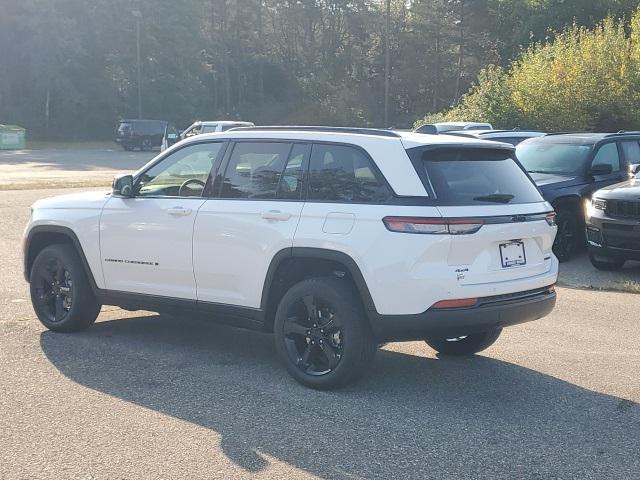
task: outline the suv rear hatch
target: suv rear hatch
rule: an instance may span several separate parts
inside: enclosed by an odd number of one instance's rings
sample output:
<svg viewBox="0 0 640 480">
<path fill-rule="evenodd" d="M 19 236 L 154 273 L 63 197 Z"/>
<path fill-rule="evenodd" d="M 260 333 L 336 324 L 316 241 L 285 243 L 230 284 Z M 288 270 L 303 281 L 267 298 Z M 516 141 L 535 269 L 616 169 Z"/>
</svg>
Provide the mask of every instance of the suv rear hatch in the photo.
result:
<svg viewBox="0 0 640 480">
<path fill-rule="evenodd" d="M 513 150 L 508 148 L 482 147 L 462 147 L 418 148 L 408 152 L 420 177 L 443 218 L 450 226 L 448 231 L 451 239 L 447 262 L 455 270 L 458 282 L 463 285 L 473 285 L 509 281 L 543 274 L 551 270 L 552 256 L 551 250 L 556 231 L 554 214 L 549 204 L 542 197 L 534 184 L 514 157 Z"/>
</svg>

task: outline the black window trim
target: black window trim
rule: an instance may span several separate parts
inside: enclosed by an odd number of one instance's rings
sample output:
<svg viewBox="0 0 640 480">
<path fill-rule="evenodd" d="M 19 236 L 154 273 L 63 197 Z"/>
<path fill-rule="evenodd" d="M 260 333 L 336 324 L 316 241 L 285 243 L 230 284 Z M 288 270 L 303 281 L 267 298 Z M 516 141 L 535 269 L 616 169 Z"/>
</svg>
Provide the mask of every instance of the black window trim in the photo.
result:
<svg viewBox="0 0 640 480">
<path fill-rule="evenodd" d="M 140 177 L 152 168 L 173 154 L 185 148 L 202 144 L 215 144 L 222 143 L 221 152 L 212 164 L 212 168 L 208 174 L 202 194 L 199 196 L 187 197 L 189 196 L 173 196 L 155 195 L 141 196 L 135 195 L 130 198 L 143 199 L 178 199 L 182 200 L 186 199 L 193 200 L 200 200 L 208 198 L 205 194 L 213 176 L 213 172 L 217 170 L 217 166 L 225 156 L 228 149 L 229 140 L 223 139 L 218 140 L 205 140 L 190 142 L 178 148 L 164 151 L 151 163 L 145 169 L 134 175 L 133 179 L 134 191 Z"/>
</svg>

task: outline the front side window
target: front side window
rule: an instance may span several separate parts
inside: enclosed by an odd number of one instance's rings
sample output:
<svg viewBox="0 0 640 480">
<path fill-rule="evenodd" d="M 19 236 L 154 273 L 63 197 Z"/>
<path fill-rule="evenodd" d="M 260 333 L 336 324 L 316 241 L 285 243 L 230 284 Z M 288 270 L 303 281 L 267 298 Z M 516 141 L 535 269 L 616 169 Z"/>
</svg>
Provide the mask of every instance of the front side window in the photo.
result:
<svg viewBox="0 0 640 480">
<path fill-rule="evenodd" d="M 592 163 L 592 166 L 599 165 L 610 165 L 612 168 L 612 172 L 616 172 L 620 171 L 620 160 L 618 150 L 616 143 L 613 142 L 602 145 L 598 150 L 596 154 Z"/>
<path fill-rule="evenodd" d="M 314 144 L 310 161 L 309 178 L 309 200 L 345 202 L 350 203 L 383 203 L 391 197 L 391 193 L 389 189 L 379 177 L 367 156 L 360 150 L 350 146 L 336 145 Z"/>
<path fill-rule="evenodd" d="M 475 149 L 442 149 L 424 151 L 422 161 L 431 185 L 439 202 L 449 205 L 512 204 L 542 202 L 543 199 L 535 186 L 512 157 L 512 153 L 507 150 Z"/>
<path fill-rule="evenodd" d="M 560 175 L 577 175 L 583 173 L 586 169 L 586 165 L 592 146 L 583 144 L 539 142 L 527 142 L 519 143 L 516 148 L 516 155 L 518 159 L 527 171 L 531 173 L 540 173 Z"/>
<path fill-rule="evenodd" d="M 239 142 L 235 145 L 224 174 L 221 197 L 226 198 L 275 199 L 277 195 L 281 177 L 291 149 L 291 143 L 269 142 Z"/>
<path fill-rule="evenodd" d="M 138 179 L 134 190 L 137 196 L 160 196 L 201 197 L 205 184 L 215 162 L 222 150 L 223 142 L 216 143 L 203 143 L 187 146 L 174 152 L 142 174 Z"/>
</svg>

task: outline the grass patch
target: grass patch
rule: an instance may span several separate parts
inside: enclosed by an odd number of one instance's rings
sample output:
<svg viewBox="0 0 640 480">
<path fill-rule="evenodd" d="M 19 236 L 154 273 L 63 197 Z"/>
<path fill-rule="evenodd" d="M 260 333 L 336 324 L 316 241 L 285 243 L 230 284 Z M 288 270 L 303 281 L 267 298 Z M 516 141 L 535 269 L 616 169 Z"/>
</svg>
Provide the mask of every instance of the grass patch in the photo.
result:
<svg viewBox="0 0 640 480">
<path fill-rule="evenodd" d="M 85 179 L 76 181 L 70 180 L 46 180 L 29 182 L 25 182 L 5 184 L 0 184 L 0 191 L 29 190 L 52 189 L 80 188 L 87 187 L 100 187 L 111 188 L 111 179 L 104 179 Z"/>
<path fill-rule="evenodd" d="M 112 141 L 89 141 L 67 142 L 62 141 L 58 142 L 52 141 L 31 141 L 27 140 L 26 147 L 27 150 L 41 150 L 45 149 L 64 150 L 93 150 L 98 149 L 102 150 L 107 149 L 122 149 Z"/>
</svg>

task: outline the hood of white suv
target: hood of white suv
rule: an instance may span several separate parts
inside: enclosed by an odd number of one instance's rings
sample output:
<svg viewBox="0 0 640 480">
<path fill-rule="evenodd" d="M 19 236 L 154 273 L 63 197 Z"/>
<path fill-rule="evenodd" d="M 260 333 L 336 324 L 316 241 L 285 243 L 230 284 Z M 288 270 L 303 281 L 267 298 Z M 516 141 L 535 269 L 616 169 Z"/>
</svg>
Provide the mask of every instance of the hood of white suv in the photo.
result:
<svg viewBox="0 0 640 480">
<path fill-rule="evenodd" d="M 32 206 L 33 209 L 86 209 L 101 208 L 108 199 L 110 195 L 110 191 L 94 191 L 68 194 L 46 198 L 36 201 Z"/>
</svg>

